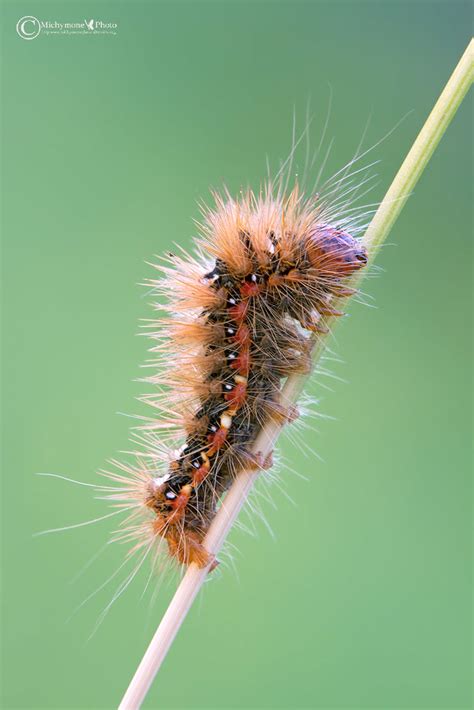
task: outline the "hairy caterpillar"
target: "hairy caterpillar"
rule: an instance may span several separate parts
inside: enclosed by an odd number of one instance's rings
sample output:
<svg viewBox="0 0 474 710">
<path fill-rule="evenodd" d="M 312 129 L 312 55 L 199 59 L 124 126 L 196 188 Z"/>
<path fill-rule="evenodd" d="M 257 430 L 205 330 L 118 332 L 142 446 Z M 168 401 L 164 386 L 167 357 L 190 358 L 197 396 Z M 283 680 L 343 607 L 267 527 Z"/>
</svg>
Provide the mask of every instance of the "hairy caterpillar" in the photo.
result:
<svg viewBox="0 0 474 710">
<path fill-rule="evenodd" d="M 135 550 L 163 538 L 171 556 L 184 565 L 195 561 L 200 567 L 216 565 L 202 544 L 221 497 L 242 467 L 269 468 L 272 461 L 250 453 L 250 447 L 262 425 L 271 417 L 290 421 L 294 415 L 278 401 L 282 379 L 294 372 L 307 373 L 311 368 L 311 332 L 325 332 L 324 317 L 342 315 L 331 306 L 332 299 L 354 293 L 346 284 L 347 277 L 367 263 L 367 252 L 343 225 L 331 224 L 331 209 L 317 196 L 305 198 L 296 185 L 288 194 L 270 184 L 259 194 L 241 193 L 238 199 L 216 195 L 214 209 L 205 209 L 195 256 L 170 254 L 160 269 L 164 278 L 148 281 L 156 292 L 167 297 L 167 315 L 151 323 L 153 347 L 162 368 L 148 379 L 159 391 L 142 398 L 159 412 L 140 429 L 149 461 L 138 470 L 125 469 L 129 475 L 107 474 L 124 487 L 109 497 L 125 507 L 136 506 L 147 514 L 145 522 L 135 523 L 136 510 L 132 513 L 130 525 L 119 533 L 120 538 L 137 538 Z"/>
</svg>

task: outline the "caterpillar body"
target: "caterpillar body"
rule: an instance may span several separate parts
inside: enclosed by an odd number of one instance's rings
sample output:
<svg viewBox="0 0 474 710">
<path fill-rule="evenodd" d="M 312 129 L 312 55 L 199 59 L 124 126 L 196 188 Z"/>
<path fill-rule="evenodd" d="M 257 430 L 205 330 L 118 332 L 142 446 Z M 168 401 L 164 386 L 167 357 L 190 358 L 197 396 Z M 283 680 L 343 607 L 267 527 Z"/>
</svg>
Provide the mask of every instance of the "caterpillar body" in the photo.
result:
<svg viewBox="0 0 474 710">
<path fill-rule="evenodd" d="M 170 555 L 182 564 L 197 563 L 200 567 L 216 564 L 202 544 L 222 496 L 243 467 L 269 468 L 271 460 L 249 452 L 258 432 L 268 419 L 289 420 L 294 416 L 278 401 L 282 380 L 293 372 L 307 373 L 311 368 L 311 332 L 325 332 L 325 316 L 342 315 L 331 306 L 335 298 L 355 292 L 347 286 L 347 277 L 367 263 L 366 250 L 346 228 L 329 222 L 330 211 L 317 197 L 303 198 L 296 185 L 287 196 L 269 185 L 259 194 L 241 193 L 238 199 L 216 195 L 214 208 L 205 209 L 195 255 L 170 255 L 161 269 L 163 278 L 149 281 L 155 290 L 167 298 L 167 315 L 151 323 L 154 344 L 150 351 L 157 353 L 162 368 L 147 380 L 158 387 L 158 392 L 143 398 L 159 412 L 141 428 L 149 460 L 143 470 L 135 471 L 133 477 L 113 476 L 128 486 L 126 494 L 114 494 L 114 500 L 133 500 L 147 516 L 146 522 L 129 528 L 129 537 L 139 537 L 146 525 L 147 540 L 165 539 Z M 162 449 L 167 436 L 182 447 L 167 446 L 167 464 Z"/>
</svg>

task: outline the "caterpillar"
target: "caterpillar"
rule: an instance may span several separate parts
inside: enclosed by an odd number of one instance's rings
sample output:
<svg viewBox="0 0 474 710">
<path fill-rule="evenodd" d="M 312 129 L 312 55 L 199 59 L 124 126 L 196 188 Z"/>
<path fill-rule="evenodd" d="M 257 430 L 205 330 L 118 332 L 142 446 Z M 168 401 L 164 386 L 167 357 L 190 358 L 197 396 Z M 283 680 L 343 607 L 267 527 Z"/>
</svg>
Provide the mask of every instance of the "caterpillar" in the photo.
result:
<svg viewBox="0 0 474 710">
<path fill-rule="evenodd" d="M 217 564 L 202 543 L 221 499 L 239 471 L 245 467 L 268 469 L 272 464 L 271 456 L 264 459 L 250 450 L 258 432 L 267 420 L 290 421 L 297 414 L 282 405 L 279 396 L 283 379 L 293 373 L 307 373 L 311 368 L 311 334 L 326 332 L 325 317 L 343 315 L 331 305 L 335 299 L 355 293 L 347 284 L 348 277 L 367 263 L 367 251 L 344 225 L 330 223 L 331 210 L 318 196 L 304 197 L 297 184 L 287 193 L 270 182 L 257 194 L 249 190 L 235 198 L 228 192 L 214 195 L 214 207 L 204 208 L 199 237 L 195 238 L 195 253 L 168 254 L 159 268 L 161 278 L 146 280 L 155 293 L 166 298 L 165 314 L 148 324 L 153 344 L 151 350 L 161 368 L 144 380 L 154 385 L 154 392 L 142 398 L 158 412 L 140 428 L 149 462 L 130 476 L 109 475 L 126 486 L 111 498 L 135 503 L 146 516 L 145 523 L 129 526 L 121 537 L 136 537 L 142 547 L 144 526 L 147 540 L 165 540 L 171 558 L 183 565 L 194 563 L 212 568 Z"/>
</svg>

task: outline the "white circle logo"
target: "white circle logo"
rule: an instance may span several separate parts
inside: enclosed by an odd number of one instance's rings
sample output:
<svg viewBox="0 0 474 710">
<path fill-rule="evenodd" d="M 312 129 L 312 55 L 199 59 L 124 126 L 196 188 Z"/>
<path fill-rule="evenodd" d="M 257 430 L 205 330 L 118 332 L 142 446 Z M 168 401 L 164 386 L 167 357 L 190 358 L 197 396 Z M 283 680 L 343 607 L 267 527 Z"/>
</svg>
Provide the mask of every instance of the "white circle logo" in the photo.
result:
<svg viewBox="0 0 474 710">
<path fill-rule="evenodd" d="M 19 36 L 23 39 L 27 40 L 31 40 L 35 38 L 39 35 L 41 29 L 40 22 L 36 17 L 32 16 L 25 16 L 18 21 L 16 26 L 16 30 Z"/>
</svg>

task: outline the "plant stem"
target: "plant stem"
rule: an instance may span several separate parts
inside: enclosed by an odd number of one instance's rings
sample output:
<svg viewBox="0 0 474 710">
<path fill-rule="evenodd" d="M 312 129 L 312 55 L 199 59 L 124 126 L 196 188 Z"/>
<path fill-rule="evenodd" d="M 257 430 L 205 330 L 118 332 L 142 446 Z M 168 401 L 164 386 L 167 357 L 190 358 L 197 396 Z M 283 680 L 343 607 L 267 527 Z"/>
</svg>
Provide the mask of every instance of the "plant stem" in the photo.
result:
<svg viewBox="0 0 474 710">
<path fill-rule="evenodd" d="M 472 83 L 474 67 L 473 61 L 474 39 L 468 46 L 403 163 L 365 233 L 363 242 L 368 249 L 370 261 L 374 259 L 376 252 L 387 236 L 440 140 Z M 140 707 L 156 674 L 208 573 L 208 568 L 200 569 L 194 564 L 190 564 L 119 706 L 119 710 L 135 710 Z M 212 524 L 204 541 L 205 548 L 214 555 L 219 552 L 260 471 L 245 470 L 239 474 L 226 496 Z M 265 425 L 258 435 L 252 447 L 253 452 L 265 456 L 271 452 L 283 425 L 272 421 Z M 286 380 L 281 392 L 281 403 L 285 406 L 293 405 L 298 398 L 308 377 L 294 374 Z M 325 348 L 325 338 L 320 335 L 314 337 L 313 360 L 316 365 Z M 355 284 L 359 279 L 352 279 Z"/>
</svg>

